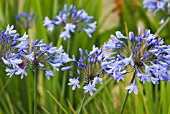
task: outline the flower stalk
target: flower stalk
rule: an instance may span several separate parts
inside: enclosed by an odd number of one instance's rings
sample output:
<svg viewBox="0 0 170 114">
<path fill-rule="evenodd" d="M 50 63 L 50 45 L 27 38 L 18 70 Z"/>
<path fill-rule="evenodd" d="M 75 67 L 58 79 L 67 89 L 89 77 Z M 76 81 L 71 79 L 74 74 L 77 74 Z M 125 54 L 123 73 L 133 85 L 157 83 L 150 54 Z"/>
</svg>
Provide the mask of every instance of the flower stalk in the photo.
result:
<svg viewBox="0 0 170 114">
<path fill-rule="evenodd" d="M 37 90 L 36 92 L 37 86 L 37 84 L 36 80 L 37 82 L 36 77 L 37 79 L 36 72 L 36 67 L 34 70 L 34 114 L 36 114 L 37 104 Z"/>
<path fill-rule="evenodd" d="M 78 114 L 80 114 L 84 103 L 85 102 L 86 94 L 87 93 L 85 93 L 83 98 L 79 109 Z"/>
<path fill-rule="evenodd" d="M 124 109 L 129 95 L 129 91 L 131 90 L 128 90 L 126 95 L 125 99 L 121 108 L 121 113 L 119 114 L 123 114 Z M 134 72 L 133 76 L 130 83 L 134 83 L 132 82 L 134 81 L 136 72 Z"/>
</svg>

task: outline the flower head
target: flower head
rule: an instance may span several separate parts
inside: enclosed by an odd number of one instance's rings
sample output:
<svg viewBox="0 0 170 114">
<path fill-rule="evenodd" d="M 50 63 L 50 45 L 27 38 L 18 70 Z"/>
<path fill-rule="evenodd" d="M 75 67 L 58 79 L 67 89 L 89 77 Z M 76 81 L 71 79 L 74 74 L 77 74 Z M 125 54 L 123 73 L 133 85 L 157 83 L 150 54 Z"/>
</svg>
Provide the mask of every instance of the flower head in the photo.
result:
<svg viewBox="0 0 170 114">
<path fill-rule="evenodd" d="M 35 17 L 34 13 L 30 14 L 29 12 L 23 12 L 21 13 L 16 15 L 17 23 L 21 25 L 25 30 L 28 30 L 30 27 L 31 29 L 31 27 L 35 22 L 35 20 L 39 17 L 37 16 Z"/>
<path fill-rule="evenodd" d="M 67 5 L 64 5 L 64 9 L 60 11 L 58 15 L 53 19 L 55 20 L 50 20 L 46 15 L 44 22 L 44 24 L 42 25 L 47 26 L 48 30 L 52 32 L 55 26 L 63 26 L 64 24 L 64 32 L 63 30 L 60 34 L 60 37 L 64 39 L 65 41 L 66 39 L 71 37 L 71 33 L 74 33 L 76 31 L 80 31 L 78 32 L 85 31 L 90 38 L 92 37 L 91 34 L 95 31 L 97 22 L 92 22 L 93 16 L 88 16 L 87 12 L 83 9 L 81 10 L 77 10 L 76 7 L 77 6 L 71 5 L 70 8 L 67 8 Z"/>
<path fill-rule="evenodd" d="M 21 35 L 15 31 L 17 30 L 13 30 L 14 26 L 12 25 L 10 28 L 9 24 L 6 29 L 6 31 L 0 31 L 0 60 L 4 60 L 2 61 L 7 65 L 11 65 L 15 67 L 17 65 L 15 64 L 20 64 L 22 62 L 19 57 L 17 52 L 24 49 L 28 47 L 28 43 L 25 42 L 27 42 L 28 35 L 24 34 L 21 38 L 19 36 Z M 24 41 L 25 43 L 23 43 Z"/>
<path fill-rule="evenodd" d="M 53 47 L 53 44 L 47 45 L 48 44 L 44 43 L 44 40 L 38 40 L 34 41 L 33 39 L 32 44 L 27 50 L 23 50 L 19 52 L 19 54 L 25 62 L 25 66 L 27 66 L 34 72 L 37 68 L 41 68 L 47 78 L 50 79 L 51 76 L 54 76 L 54 71 L 56 70 L 58 71 L 60 66 L 64 65 L 64 63 L 69 62 L 73 59 L 70 59 L 66 53 L 64 53 L 64 50 L 63 50 L 61 45 L 60 48 Z M 69 61 L 65 61 L 66 58 Z M 52 68 L 54 70 L 49 70 Z"/>
<path fill-rule="evenodd" d="M 25 71 L 27 67 L 24 67 L 20 64 L 24 64 L 22 59 L 20 55 L 19 56 L 19 52 L 28 48 L 28 40 L 27 42 L 28 35 L 24 34 L 22 37 L 18 37 L 21 35 L 15 30 L 13 30 L 14 26 L 12 25 L 10 28 L 9 24 L 6 29 L 6 31 L 0 31 L 0 62 L 3 62 L 6 67 L 6 71 L 10 77 L 14 74 L 21 74 L 21 78 L 25 75 L 27 75 L 27 73 L 23 71 Z"/>
<path fill-rule="evenodd" d="M 66 66 L 62 68 L 63 71 L 70 70 L 73 72 L 70 75 L 70 79 L 68 85 L 72 86 L 72 90 L 75 90 L 76 86 L 78 88 L 80 88 L 81 84 L 80 82 L 83 82 L 83 84 L 82 84 L 85 91 L 85 93 L 90 93 L 90 95 L 93 95 L 93 91 L 97 91 L 96 86 L 98 83 L 102 84 L 102 75 L 103 75 L 101 66 L 101 62 L 103 58 L 102 55 L 102 49 L 96 48 L 98 47 L 93 46 L 93 50 L 89 52 L 87 50 L 83 51 L 80 47 L 80 50 L 79 48 L 80 56 L 79 60 L 72 61 L 75 63 L 74 66 Z"/>
<path fill-rule="evenodd" d="M 116 32 L 116 36 L 111 35 L 111 39 L 106 43 L 104 45 L 104 49 L 103 53 L 104 57 L 105 57 L 103 62 L 101 64 L 104 68 L 106 72 L 116 80 L 119 81 L 124 79 L 125 74 L 129 73 L 130 72 L 135 72 L 135 76 L 143 83 L 147 82 L 151 82 L 154 84 L 158 84 L 160 80 L 165 81 L 170 81 L 170 75 L 169 77 L 170 72 L 169 68 L 170 62 L 170 46 L 168 45 L 164 45 L 163 43 L 163 39 L 157 37 L 157 35 L 152 34 L 151 35 L 150 30 L 145 30 L 145 32 L 143 36 L 141 33 L 141 28 L 139 28 L 138 35 L 139 36 L 135 36 L 133 32 L 129 32 L 129 37 L 124 36 L 124 35 L 119 32 Z M 135 86 L 136 83 L 131 84 L 126 88 L 137 93 L 137 87 Z M 128 42 L 129 46 L 127 44 Z"/>
<path fill-rule="evenodd" d="M 41 68 L 44 72 L 46 76 L 48 79 L 52 76 L 54 76 L 54 72 L 52 71 L 59 70 L 59 67 L 64 65 L 66 63 L 72 61 L 74 61 L 74 58 L 72 59 L 68 57 L 68 56 L 64 51 L 61 46 L 57 49 L 58 48 L 54 47 L 52 43 L 49 45 L 48 46 L 45 42 L 44 44 L 44 40 L 37 40 L 35 41 L 33 40 L 31 45 L 29 45 L 29 41 L 27 40 L 28 36 L 29 35 L 24 34 L 23 36 L 19 38 L 19 34 L 14 30 L 13 31 L 13 26 L 9 27 L 8 25 L 7 28 L 5 32 L 3 31 L 1 31 L 0 36 L 0 61 L 4 63 L 7 66 L 6 71 L 10 77 L 15 74 L 17 75 L 21 75 L 21 79 L 22 78 L 27 75 L 27 69 L 29 69 L 33 71 L 34 73 L 35 69 Z M 49 70 L 52 68 L 53 68 L 53 70 Z"/>
<path fill-rule="evenodd" d="M 154 17 L 156 17 L 156 13 L 159 11 L 163 11 L 168 14 L 166 15 L 169 15 L 170 13 L 170 1 L 168 0 L 144 0 L 143 3 L 145 8 L 146 8 L 150 11 L 154 11 Z M 162 24 L 166 18 L 165 16 L 159 23 L 160 24 Z"/>
</svg>

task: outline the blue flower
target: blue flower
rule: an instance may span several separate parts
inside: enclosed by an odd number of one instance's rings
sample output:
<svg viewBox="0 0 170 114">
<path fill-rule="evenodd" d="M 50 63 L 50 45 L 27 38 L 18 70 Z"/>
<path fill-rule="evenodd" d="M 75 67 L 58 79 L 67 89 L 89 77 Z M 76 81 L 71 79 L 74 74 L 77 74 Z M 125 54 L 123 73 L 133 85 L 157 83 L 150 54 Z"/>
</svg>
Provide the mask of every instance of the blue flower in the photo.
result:
<svg viewBox="0 0 170 114">
<path fill-rule="evenodd" d="M 154 11 L 154 17 L 156 17 L 156 13 L 159 11 L 163 11 L 168 14 L 166 15 L 169 15 L 170 13 L 170 9 L 169 11 L 170 7 L 170 4 L 169 6 L 170 2 L 169 0 L 143 0 L 144 7 L 148 9 L 150 11 Z M 163 24 L 165 19 L 167 18 L 165 16 L 159 23 L 159 24 Z M 166 12 L 166 8 L 167 10 L 169 12 Z"/>
<path fill-rule="evenodd" d="M 83 82 L 84 90 L 85 88 L 85 93 L 90 93 L 90 95 L 93 95 L 93 91 L 96 91 L 96 87 L 95 87 L 98 83 L 103 84 L 102 81 L 102 76 L 104 75 L 102 71 L 101 62 L 103 60 L 102 49 L 94 46 L 93 47 L 92 51 L 88 52 L 87 50 L 83 51 L 80 47 L 79 51 L 80 53 L 80 57 L 77 61 L 73 56 L 73 60 L 68 62 L 74 62 L 74 65 L 65 66 L 61 68 L 62 71 L 71 70 L 72 72 L 70 74 L 70 81 L 68 85 L 73 85 L 72 89 L 75 90 L 76 87 L 80 88 L 81 85 L 78 84 L 81 82 Z"/>
<path fill-rule="evenodd" d="M 1 58 L 3 61 L 5 65 L 9 66 L 13 66 L 14 68 L 23 62 L 22 61 L 19 57 L 19 59 L 15 57 L 17 56 L 16 55 L 10 54 L 11 55 L 8 55 L 7 54 L 6 59 L 3 57 Z"/>
<path fill-rule="evenodd" d="M 104 50 L 102 54 L 104 58 L 101 64 L 104 68 L 105 72 L 107 73 L 117 81 L 124 80 L 125 73 L 126 74 L 130 72 L 135 72 L 135 76 L 144 84 L 146 82 L 151 82 L 154 84 L 159 84 L 159 80 L 166 81 L 170 81 L 170 72 L 169 68 L 170 62 L 170 46 L 168 45 L 164 45 L 163 43 L 163 39 L 157 37 L 157 35 L 152 34 L 151 35 L 150 30 L 145 30 L 144 35 L 141 34 L 141 28 L 139 28 L 138 31 L 138 36 L 135 36 L 133 32 L 129 32 L 129 37 L 124 36 L 120 31 L 116 32 L 116 36 L 111 35 L 111 39 L 108 42 L 104 44 Z M 139 92 L 137 90 L 136 83 L 134 83 L 130 85 L 129 84 L 128 88 L 130 92 L 134 91 L 135 93 Z M 126 42 L 129 42 L 129 46 L 126 45 Z"/>
<path fill-rule="evenodd" d="M 11 26 L 11 28 L 8 24 L 6 31 L 5 32 L 1 30 L 0 33 L 0 62 L 3 62 L 6 66 L 6 70 L 5 70 L 10 77 L 15 74 L 21 76 L 21 80 L 24 76 L 27 76 L 27 70 L 30 69 L 33 73 L 36 69 L 41 68 L 45 75 L 48 79 L 52 76 L 54 76 L 54 71 L 56 70 L 58 71 L 60 66 L 62 66 L 67 63 L 75 61 L 74 55 L 72 59 L 67 56 L 69 55 L 65 53 L 62 46 L 61 46 L 58 48 L 54 47 L 52 43 L 49 44 L 51 45 L 46 45 L 48 44 L 44 43 L 44 40 L 35 40 L 37 41 L 32 40 L 32 44 L 30 45 L 29 46 L 29 41 L 27 40 L 28 36 L 25 32 L 22 37 L 19 37 L 19 34 L 15 32 L 17 31 L 12 29 L 15 27 Z M 53 70 L 49 70 L 52 68 L 53 68 Z"/>
<path fill-rule="evenodd" d="M 51 76 L 54 76 L 54 72 L 51 70 L 47 71 L 45 71 L 45 76 L 46 74 L 47 79 L 50 79 Z"/>
<path fill-rule="evenodd" d="M 10 77 L 15 74 L 16 71 L 17 73 L 18 68 L 14 68 L 12 69 L 6 68 L 6 70 L 4 70 L 8 73 L 6 74 L 10 76 Z"/>
<path fill-rule="evenodd" d="M 37 16 L 35 17 L 34 13 L 30 14 L 29 12 L 23 12 L 21 13 L 16 15 L 17 23 L 21 26 L 27 31 L 28 29 L 32 27 L 32 26 L 35 22 L 35 20 L 39 17 Z"/>
<path fill-rule="evenodd" d="M 17 72 L 16 74 L 21 74 L 21 78 L 25 75 L 27 74 L 23 72 L 20 72 L 25 69 L 20 68 L 20 64 L 21 65 L 23 61 L 20 55 L 19 54 L 20 51 L 23 50 L 28 49 L 28 45 L 27 41 L 28 35 L 24 34 L 22 37 L 18 37 L 21 35 L 15 30 L 13 30 L 14 26 L 12 25 L 10 28 L 9 24 L 6 29 L 6 31 L 1 30 L 0 33 L 0 62 L 3 62 L 6 67 L 6 71 L 10 77 Z"/>
<path fill-rule="evenodd" d="M 47 26 L 48 29 L 51 33 L 53 31 L 54 27 L 53 21 L 51 21 L 46 15 L 43 26 Z"/>
<path fill-rule="evenodd" d="M 95 77 L 92 81 L 93 81 L 93 84 L 97 84 L 98 83 L 103 84 L 102 80 L 103 79 L 99 77 Z"/>
<path fill-rule="evenodd" d="M 25 76 L 27 76 L 28 75 L 26 71 L 26 70 L 28 67 L 29 66 L 25 66 L 22 70 L 22 68 L 18 68 L 16 73 L 14 74 L 19 75 L 21 75 L 21 79 Z"/>
<path fill-rule="evenodd" d="M 69 81 L 68 85 L 72 86 L 72 90 L 75 90 L 77 88 L 75 87 L 80 88 L 79 81 L 78 77 L 77 79 L 74 78 L 72 79 L 73 78 L 69 79 L 70 83 Z"/>
<path fill-rule="evenodd" d="M 27 66 L 34 72 L 35 69 L 40 68 L 41 68 L 47 78 L 50 79 L 51 76 L 54 76 L 54 71 L 56 70 L 58 71 L 60 66 L 62 66 L 66 63 L 71 61 L 72 59 L 71 60 L 65 52 L 64 54 L 64 51 L 61 46 L 57 49 L 55 46 L 54 48 L 52 43 L 51 42 L 48 46 L 45 42 L 44 44 L 44 40 L 38 40 L 34 41 L 33 39 L 32 44 L 27 50 L 23 50 L 19 52 L 19 55 L 22 57 L 26 64 L 24 65 Z M 53 68 L 53 71 L 48 69 Z"/>
<path fill-rule="evenodd" d="M 85 89 L 85 93 L 88 93 L 89 92 L 91 96 L 93 95 L 93 91 L 94 91 L 98 90 L 95 88 L 95 84 L 92 83 L 91 85 L 91 82 L 88 82 L 90 83 L 82 88 Z"/>
<path fill-rule="evenodd" d="M 77 6 L 71 5 L 69 9 L 68 10 L 67 5 L 64 5 L 64 9 L 60 11 L 58 15 L 53 19 L 55 20 L 50 20 L 46 15 L 44 22 L 44 24 L 42 25 L 47 26 L 48 30 L 52 32 L 55 26 L 62 26 L 62 28 L 64 24 L 64 29 L 61 30 L 65 30 L 60 33 L 60 37 L 64 39 L 65 41 L 66 39 L 71 37 L 71 33 L 73 33 L 77 31 L 79 32 L 84 31 L 85 31 L 90 38 L 92 37 L 91 34 L 95 31 L 97 22 L 92 22 L 92 18 L 93 19 L 95 18 L 92 16 L 88 16 L 87 12 L 83 9 L 81 10 L 77 10 L 76 7 Z"/>
<path fill-rule="evenodd" d="M 61 70 L 63 71 L 70 70 L 74 67 L 72 66 L 65 66 L 67 67 L 62 67 Z"/>
<path fill-rule="evenodd" d="M 136 81 L 134 81 L 134 82 L 127 86 L 126 89 L 130 91 L 128 93 L 130 94 L 131 92 L 135 92 L 133 93 L 138 94 L 139 90 L 138 91 L 138 86 L 136 85 Z"/>
</svg>

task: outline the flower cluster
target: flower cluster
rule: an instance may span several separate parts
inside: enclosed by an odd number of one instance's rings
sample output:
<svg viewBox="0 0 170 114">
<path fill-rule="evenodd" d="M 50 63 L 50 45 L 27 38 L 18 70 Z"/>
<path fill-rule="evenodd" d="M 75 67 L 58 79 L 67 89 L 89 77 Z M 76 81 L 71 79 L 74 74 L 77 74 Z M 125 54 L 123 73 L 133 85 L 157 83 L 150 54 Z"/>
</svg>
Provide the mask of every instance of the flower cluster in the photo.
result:
<svg viewBox="0 0 170 114">
<path fill-rule="evenodd" d="M 27 44 L 26 40 L 28 36 L 29 35 L 24 34 L 21 38 L 19 38 L 20 34 L 15 31 L 17 30 L 13 30 L 14 26 L 11 26 L 10 28 L 9 24 L 6 29 L 6 31 L 1 30 L 0 33 L 0 62 L 2 62 L 6 65 L 11 66 L 14 68 L 18 67 L 18 65 L 22 63 L 22 61 L 18 54 L 19 53 L 15 53 L 19 50 L 20 45 L 24 46 L 21 48 L 27 47 L 28 42 Z"/>
<path fill-rule="evenodd" d="M 93 50 L 89 53 L 86 49 L 84 53 L 83 50 L 81 48 L 79 49 L 80 53 L 80 58 L 77 62 L 75 59 L 74 63 L 76 63 L 72 66 L 68 66 L 64 67 L 61 69 L 62 71 L 71 70 L 73 71 L 71 75 L 70 73 L 70 77 L 68 85 L 72 86 L 72 90 L 75 90 L 76 88 L 80 88 L 80 82 L 82 79 L 83 83 L 83 88 L 85 91 L 85 93 L 87 93 L 89 92 L 91 96 L 93 95 L 93 91 L 95 91 L 97 90 L 95 86 L 99 83 L 102 84 L 102 76 L 104 73 L 102 72 L 101 63 L 101 62 L 103 58 L 102 53 L 102 49 L 96 48 L 98 47 L 93 46 Z"/>
<path fill-rule="evenodd" d="M 27 72 L 26 71 L 28 68 L 34 72 L 35 70 L 36 69 L 40 67 L 44 72 L 46 76 L 48 79 L 52 76 L 54 76 L 54 72 L 48 67 L 52 67 L 54 71 L 55 70 L 59 70 L 58 67 L 62 66 L 66 63 L 72 61 L 74 61 L 74 59 L 70 59 L 67 54 L 63 51 L 62 46 L 58 49 L 55 47 L 53 47 L 53 44 L 48 45 L 44 43 L 44 40 L 37 41 L 39 40 L 34 41 L 33 39 L 32 44 L 33 45 L 29 45 L 29 41 L 27 40 L 28 36 L 29 35 L 24 34 L 20 39 L 18 33 L 16 33 L 16 30 L 13 30 L 13 26 L 9 27 L 10 26 L 7 26 L 7 30 L 4 32 L 5 31 L 1 31 L 0 38 L 0 59 L 7 67 L 6 66 L 6 71 L 10 77 L 14 74 L 19 75 L 21 75 L 21 79 L 22 78 L 27 75 Z"/>
<path fill-rule="evenodd" d="M 47 78 L 50 79 L 51 76 L 54 76 L 54 73 L 52 70 L 48 70 L 52 68 L 53 68 L 54 71 L 56 70 L 58 71 L 59 69 L 57 68 L 63 65 L 63 64 L 74 60 L 72 59 L 70 59 L 67 54 L 63 52 L 62 45 L 58 50 L 55 46 L 54 48 L 52 42 L 49 46 L 43 42 L 45 41 L 43 40 L 39 40 L 41 41 L 35 40 L 37 41 L 32 41 L 32 46 L 30 46 L 27 48 L 18 52 L 23 61 L 23 63 L 19 65 L 20 66 L 14 69 L 11 69 L 7 68 L 6 70 L 10 76 L 15 73 L 21 75 L 21 79 L 22 78 L 27 75 L 26 70 L 27 68 L 31 68 L 29 69 L 34 72 L 37 68 L 41 68 Z"/>
<path fill-rule="evenodd" d="M 168 0 L 144 0 L 143 2 L 145 9 L 146 7 L 149 11 L 153 11 L 154 9 L 154 17 L 156 17 L 156 13 L 159 11 L 165 11 L 165 13 L 168 12 L 167 15 L 170 15 L 170 1 Z M 164 22 L 166 18 L 166 16 L 163 18 L 162 19 L 159 23 L 160 24 L 164 23 Z"/>
<path fill-rule="evenodd" d="M 31 28 L 31 26 L 35 23 L 35 19 L 37 19 L 37 16 L 35 17 L 34 13 L 30 14 L 29 12 L 23 12 L 21 13 L 16 15 L 17 23 L 21 25 L 26 31 L 30 28 Z"/>
<path fill-rule="evenodd" d="M 170 62 L 170 46 L 168 45 L 163 45 L 163 39 L 157 37 L 157 35 L 152 34 L 151 35 L 150 30 L 145 30 L 144 35 L 142 35 L 142 31 L 140 27 L 138 30 L 138 36 L 135 36 L 133 32 L 129 32 L 129 37 L 124 36 L 120 31 L 116 31 L 116 36 L 111 35 L 111 39 L 108 42 L 104 44 L 104 50 L 103 55 L 105 55 L 104 61 L 101 64 L 104 68 L 106 72 L 116 80 L 119 81 L 124 79 L 125 74 L 129 73 L 130 72 L 134 72 L 134 79 L 131 84 L 126 87 L 129 91 L 129 93 L 134 92 L 136 95 L 138 92 L 138 88 L 136 85 L 135 77 L 136 77 L 143 83 L 147 82 L 151 82 L 154 84 L 158 84 L 160 80 L 165 81 L 170 81 L 170 72 L 169 68 Z M 125 44 L 130 44 L 128 45 Z"/>
<path fill-rule="evenodd" d="M 83 9 L 81 10 L 77 10 L 76 7 L 77 6 L 71 5 L 69 9 L 68 10 L 67 5 L 64 5 L 64 9 L 60 11 L 58 15 L 53 19 L 55 20 L 50 20 L 46 15 L 44 22 L 44 26 L 47 26 L 49 31 L 53 31 L 54 27 L 57 26 L 64 26 L 64 31 L 60 33 L 60 37 L 64 39 L 65 41 L 66 39 L 71 37 L 71 33 L 74 33 L 75 31 L 75 30 L 79 32 L 84 31 L 88 34 L 89 37 L 93 37 L 90 35 L 95 31 L 96 27 L 96 23 L 98 22 L 94 21 L 96 22 L 91 22 L 94 17 L 92 16 L 88 16 L 87 12 Z"/>
</svg>

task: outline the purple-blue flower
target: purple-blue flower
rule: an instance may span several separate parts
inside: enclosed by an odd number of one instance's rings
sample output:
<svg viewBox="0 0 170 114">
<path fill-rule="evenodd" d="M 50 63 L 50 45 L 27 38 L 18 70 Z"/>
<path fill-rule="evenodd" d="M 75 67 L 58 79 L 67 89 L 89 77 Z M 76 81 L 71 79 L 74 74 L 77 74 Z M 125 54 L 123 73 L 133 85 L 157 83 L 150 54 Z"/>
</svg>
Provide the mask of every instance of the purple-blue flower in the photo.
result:
<svg viewBox="0 0 170 114">
<path fill-rule="evenodd" d="M 156 17 L 156 13 L 159 11 L 164 11 L 168 16 L 170 13 L 170 1 L 168 0 L 143 0 L 144 7 L 148 9 L 150 11 L 154 11 L 154 17 Z M 163 24 L 166 18 L 166 16 L 163 18 L 162 19 L 159 23 L 159 24 Z"/>
<path fill-rule="evenodd" d="M 76 88 L 80 88 L 80 86 L 84 86 L 85 93 L 90 93 L 91 97 L 93 95 L 93 91 L 97 91 L 96 86 L 99 82 L 99 84 L 103 84 L 102 81 L 102 76 L 104 75 L 102 71 L 101 64 L 102 59 L 103 61 L 102 50 L 103 49 L 93 46 L 93 47 L 92 51 L 88 52 L 87 50 L 84 51 L 80 48 L 79 47 L 80 57 L 78 60 L 74 59 L 74 66 L 73 64 L 69 66 L 65 66 L 61 68 L 62 71 L 71 70 L 70 77 L 70 79 L 68 85 L 73 86 L 72 89 L 75 90 Z"/>
<path fill-rule="evenodd" d="M 54 71 L 56 70 L 58 71 L 60 66 L 62 66 L 66 63 L 74 60 L 72 58 L 71 60 L 65 52 L 64 54 L 64 51 L 61 45 L 57 50 L 56 46 L 55 48 L 51 42 L 50 45 L 46 45 L 48 44 L 44 43 L 44 40 L 37 40 L 35 41 L 33 40 L 31 45 L 28 49 L 20 51 L 19 54 L 21 56 L 25 63 L 25 67 L 26 66 L 34 72 L 36 69 L 40 68 L 44 72 L 46 77 L 49 79 L 50 79 L 50 77 L 54 76 Z M 53 70 L 50 69 L 52 68 Z"/>
<path fill-rule="evenodd" d="M 75 90 L 77 88 L 75 87 L 80 88 L 79 81 L 78 77 L 77 79 L 74 78 L 72 79 L 73 78 L 69 79 L 70 83 L 69 81 L 68 85 L 72 86 L 72 90 Z"/>
<path fill-rule="evenodd" d="M 22 59 L 19 53 L 19 52 L 24 50 L 28 48 L 28 40 L 27 42 L 28 35 L 24 34 L 21 38 L 20 35 L 16 30 L 13 30 L 14 26 L 12 25 L 10 28 L 9 24 L 6 29 L 6 31 L 0 31 L 0 62 L 4 62 L 3 63 L 6 67 L 7 76 L 8 74 L 10 77 L 14 74 L 21 75 L 21 78 L 23 78 L 25 74 L 26 75 L 28 74 L 24 71 L 28 68 L 26 67 L 22 67 L 23 60 Z"/>
<path fill-rule="evenodd" d="M 143 83 L 147 82 L 151 82 L 154 84 L 159 84 L 159 80 L 166 81 L 170 81 L 170 72 L 169 68 L 170 62 L 170 46 L 168 45 L 163 44 L 163 39 L 159 38 L 157 37 L 159 36 L 150 33 L 150 30 L 145 30 L 144 34 L 142 35 L 141 33 L 142 31 L 140 27 L 138 30 L 138 36 L 135 36 L 133 32 L 129 32 L 129 37 L 124 36 L 120 31 L 116 32 L 116 36 L 111 35 L 111 39 L 106 43 L 104 44 L 103 51 L 104 49 L 103 54 L 102 54 L 104 58 L 101 64 L 104 68 L 105 72 L 106 72 L 112 77 L 116 80 L 119 81 L 124 80 L 125 73 L 126 74 L 132 72 L 134 72 L 135 77 L 136 77 Z M 135 81 L 126 88 L 129 89 L 129 93 L 133 92 L 132 91 L 136 94 L 138 93 L 138 89 L 136 85 Z"/>
<path fill-rule="evenodd" d="M 49 16 L 46 16 L 43 24 L 45 26 L 47 26 L 48 30 L 52 32 L 55 26 L 62 26 L 62 27 L 64 26 L 65 27 L 61 29 L 64 30 L 60 33 L 60 37 L 64 39 L 65 41 L 66 39 L 71 37 L 71 33 L 73 33 L 77 31 L 79 32 L 84 31 L 85 31 L 90 38 L 93 36 L 91 34 L 95 31 L 97 22 L 93 22 L 91 21 L 95 18 L 93 16 L 89 16 L 85 10 L 84 9 L 80 10 L 77 10 L 76 7 L 77 6 L 71 5 L 70 8 L 67 8 L 67 5 L 64 5 L 64 7 L 54 19 L 55 20 L 51 20 L 47 17 Z"/>
<path fill-rule="evenodd" d="M 7 75 L 11 76 L 10 77 L 15 74 L 18 75 L 20 75 L 22 79 L 25 76 L 27 76 L 27 70 L 29 70 L 29 69 L 34 72 L 36 69 L 40 68 L 45 74 L 45 75 L 48 79 L 53 76 L 54 76 L 54 71 L 56 70 L 58 71 L 60 66 L 62 66 L 67 63 L 72 61 L 76 61 L 74 59 L 74 56 L 72 59 L 67 56 L 69 55 L 65 53 L 61 46 L 58 48 L 54 47 L 52 43 L 51 42 L 48 46 L 45 42 L 44 44 L 44 40 L 35 40 L 37 41 L 32 40 L 31 46 L 27 39 L 28 37 L 29 36 L 25 34 L 21 37 L 18 36 L 21 36 L 17 33 L 15 32 L 17 31 L 12 29 L 15 27 L 11 26 L 11 28 L 8 24 L 6 31 L 0 31 L 0 62 L 2 62 L 6 65 L 6 69 Z M 50 69 L 52 68 L 53 70 Z"/>
<path fill-rule="evenodd" d="M 95 84 L 93 82 L 91 85 L 91 81 L 90 83 L 87 83 L 89 84 L 85 86 L 82 88 L 86 90 L 85 91 L 84 93 L 88 93 L 89 92 L 91 96 L 93 95 L 93 91 L 94 91 L 98 90 L 95 88 Z"/>
<path fill-rule="evenodd" d="M 128 93 L 130 94 L 131 92 L 135 92 L 133 93 L 138 94 L 139 90 L 138 91 L 138 86 L 136 85 L 136 81 L 135 81 L 129 85 L 127 85 L 126 89 L 130 91 Z"/>
<path fill-rule="evenodd" d="M 27 31 L 28 29 L 32 27 L 32 26 L 35 22 L 35 20 L 36 20 L 38 16 L 35 17 L 34 13 L 30 14 L 29 12 L 23 12 L 21 13 L 16 15 L 17 23 L 21 26 Z"/>
</svg>

